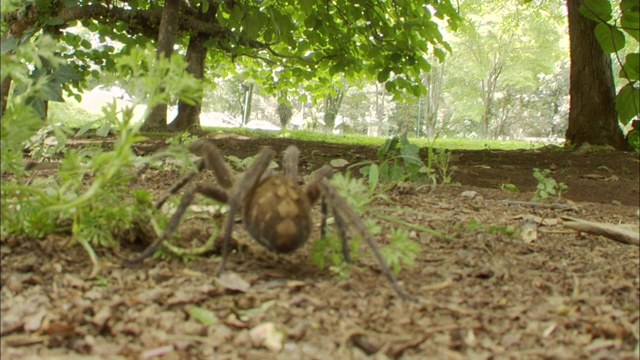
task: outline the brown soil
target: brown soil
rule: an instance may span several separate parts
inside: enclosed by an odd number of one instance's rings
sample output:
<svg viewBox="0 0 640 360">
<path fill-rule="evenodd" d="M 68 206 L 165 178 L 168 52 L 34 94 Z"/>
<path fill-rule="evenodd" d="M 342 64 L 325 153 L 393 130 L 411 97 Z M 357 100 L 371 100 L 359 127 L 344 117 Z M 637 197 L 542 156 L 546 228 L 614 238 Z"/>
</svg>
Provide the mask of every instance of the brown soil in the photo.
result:
<svg viewBox="0 0 640 360">
<path fill-rule="evenodd" d="M 229 256 L 226 273 L 237 275 L 247 283 L 232 278 L 221 284 L 214 276 L 220 257 L 201 257 L 185 262 L 175 257 L 149 260 L 136 267 L 122 266 L 122 258 L 136 256 L 146 244 L 123 244 L 119 250 L 98 250 L 102 269 L 97 279 L 87 279 L 92 265 L 81 246 L 60 235 L 29 241 L 10 236 L 2 243 L 1 355 L 3 359 L 62 359 L 77 354 L 76 358 L 251 359 L 346 359 L 350 358 L 459 359 L 519 358 L 572 359 L 637 359 L 639 355 L 639 251 L 637 246 L 624 245 L 598 236 L 578 234 L 563 227 L 559 218 L 565 216 L 615 224 L 638 224 L 638 157 L 632 154 L 604 151 L 577 154 L 551 149 L 529 151 L 455 151 L 452 156 L 454 186 L 420 187 L 408 192 L 399 187 L 388 192 L 391 203 L 380 198 L 374 206 L 413 211 L 389 212 L 399 219 L 447 234 L 446 238 L 413 230 L 409 236 L 421 246 L 414 266 L 404 267 L 397 276 L 403 289 L 418 299 L 416 303 L 401 301 L 390 286 L 365 245 L 346 279 L 334 277 L 328 269 L 320 270 L 309 261 L 309 245 L 291 255 L 275 257 L 249 238 L 239 224 L 234 235 L 241 248 Z M 280 152 L 293 143 L 301 149 L 300 169 L 303 176 L 336 157 L 354 162 L 375 158 L 376 148 L 277 139 L 218 136 L 214 141 L 227 154 L 243 158 L 255 154 L 261 146 L 270 146 Z M 532 176 L 533 168 L 552 170 L 551 177 L 568 185 L 568 192 L 557 202 L 573 206 L 561 210 L 505 204 L 504 200 L 530 201 L 537 182 Z M 183 221 L 181 246 L 192 247 L 202 244 L 219 221 L 195 217 Z M 160 195 L 179 177 L 176 171 L 147 170 L 137 183 Z M 532 238 L 522 238 L 523 216 L 533 215 L 542 220 Z M 163 141 L 153 139 L 135 148 L 141 154 L 157 151 Z M 194 310 L 210 310 L 212 324 L 205 324 L 192 315 Z M 513 184 L 521 190 L 517 193 L 501 190 L 501 184 Z M 283 337 L 282 343 L 260 340 L 262 335 Z M 389 237 L 383 234 L 376 239 L 384 246 Z M 311 241 L 320 237 L 316 229 Z"/>
</svg>

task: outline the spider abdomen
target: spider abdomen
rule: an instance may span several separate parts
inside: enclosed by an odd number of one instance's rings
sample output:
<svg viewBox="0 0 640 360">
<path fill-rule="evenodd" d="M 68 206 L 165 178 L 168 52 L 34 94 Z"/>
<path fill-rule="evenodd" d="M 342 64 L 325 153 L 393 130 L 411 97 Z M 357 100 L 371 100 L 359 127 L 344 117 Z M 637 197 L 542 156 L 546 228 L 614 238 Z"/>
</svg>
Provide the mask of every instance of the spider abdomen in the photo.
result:
<svg viewBox="0 0 640 360">
<path fill-rule="evenodd" d="M 244 211 L 244 221 L 246 229 L 254 239 L 272 251 L 279 253 L 288 253 L 294 251 L 305 243 L 309 237 L 311 226 L 310 205 L 307 196 L 293 179 L 288 178 L 282 174 L 275 174 L 260 183 L 247 201 Z"/>
</svg>

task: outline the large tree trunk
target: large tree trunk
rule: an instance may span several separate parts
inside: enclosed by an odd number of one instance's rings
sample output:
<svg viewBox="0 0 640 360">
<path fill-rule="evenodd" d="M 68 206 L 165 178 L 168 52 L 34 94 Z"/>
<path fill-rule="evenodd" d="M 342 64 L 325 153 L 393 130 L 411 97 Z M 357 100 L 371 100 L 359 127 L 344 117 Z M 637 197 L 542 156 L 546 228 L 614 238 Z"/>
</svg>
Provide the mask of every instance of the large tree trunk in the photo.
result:
<svg viewBox="0 0 640 360">
<path fill-rule="evenodd" d="M 165 0 L 165 2 L 161 18 L 157 44 L 157 53 L 158 57 L 163 56 L 168 59 L 171 57 L 179 24 L 178 19 L 179 21 L 180 0 Z M 154 132 L 163 131 L 167 131 L 167 104 L 157 105 L 150 111 L 140 130 Z"/>
<path fill-rule="evenodd" d="M 188 130 L 193 134 L 201 133 L 200 116 L 202 105 L 203 93 L 198 93 L 195 105 L 188 104 L 183 101 L 179 101 L 178 108 L 178 113 L 175 119 L 169 125 L 170 131 L 181 131 Z M 191 36 L 186 55 L 187 71 L 198 79 L 203 79 L 205 62 L 208 50 L 203 44 L 211 37 L 209 35 L 198 33 Z M 217 6 L 209 6 L 208 10 L 204 13 L 200 12 L 199 19 L 208 23 L 212 22 L 215 17 L 217 10 Z"/>
<path fill-rule="evenodd" d="M 200 116 L 202 105 L 203 94 L 199 93 L 196 100 L 196 104 L 192 105 L 180 100 L 178 104 L 178 113 L 174 120 L 169 125 L 169 130 L 174 131 L 182 131 L 187 130 L 194 134 L 200 133 L 202 131 L 200 123 Z M 204 66 L 208 49 L 203 44 L 209 37 L 205 35 L 196 35 L 191 37 L 187 50 L 186 59 L 188 64 L 187 71 L 198 79 L 204 78 Z"/>
<path fill-rule="evenodd" d="M 594 34 L 595 22 L 581 15 L 578 10 L 582 0 L 567 0 L 570 43 L 570 104 L 568 128 L 565 134 L 566 141 L 577 147 L 587 142 L 593 145 L 609 145 L 620 150 L 629 149 L 619 125 L 615 108 L 615 99 L 616 95 L 610 55 L 605 53 L 596 39 Z"/>
</svg>

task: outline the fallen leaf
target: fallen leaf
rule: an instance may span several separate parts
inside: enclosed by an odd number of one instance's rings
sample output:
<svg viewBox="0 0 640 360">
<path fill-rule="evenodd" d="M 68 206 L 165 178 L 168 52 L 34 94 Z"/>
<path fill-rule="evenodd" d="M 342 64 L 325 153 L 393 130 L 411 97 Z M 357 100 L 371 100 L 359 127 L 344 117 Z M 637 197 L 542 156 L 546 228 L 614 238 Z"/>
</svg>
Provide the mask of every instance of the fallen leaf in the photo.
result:
<svg viewBox="0 0 640 360">
<path fill-rule="evenodd" d="M 250 330 L 249 335 L 251 339 L 252 343 L 255 347 L 264 347 L 271 351 L 278 352 L 282 350 L 283 344 L 285 338 L 285 334 L 276 327 L 274 323 L 268 322 L 259 325 Z"/>
<path fill-rule="evenodd" d="M 241 292 L 245 292 L 250 288 L 250 284 L 236 273 L 234 272 L 226 272 L 219 276 L 216 281 L 219 285 L 228 290 L 236 291 Z"/>
<path fill-rule="evenodd" d="M 144 351 L 140 354 L 140 359 L 146 359 L 163 356 L 169 353 L 174 351 L 174 346 L 172 345 L 168 345 L 166 346 L 160 347 Z"/>
<path fill-rule="evenodd" d="M 345 166 L 349 164 L 349 163 L 347 160 L 343 159 L 333 159 L 330 161 L 330 165 L 335 168 L 340 168 Z"/>
<path fill-rule="evenodd" d="M 24 330 L 28 332 L 32 332 L 37 330 L 39 329 L 43 319 L 46 314 L 46 310 L 43 309 L 33 314 L 25 317 L 24 322 Z"/>
<path fill-rule="evenodd" d="M 219 320 L 214 313 L 207 309 L 195 306 L 188 309 L 188 314 L 193 318 L 205 325 L 211 325 L 215 324 L 219 322 Z"/>
</svg>

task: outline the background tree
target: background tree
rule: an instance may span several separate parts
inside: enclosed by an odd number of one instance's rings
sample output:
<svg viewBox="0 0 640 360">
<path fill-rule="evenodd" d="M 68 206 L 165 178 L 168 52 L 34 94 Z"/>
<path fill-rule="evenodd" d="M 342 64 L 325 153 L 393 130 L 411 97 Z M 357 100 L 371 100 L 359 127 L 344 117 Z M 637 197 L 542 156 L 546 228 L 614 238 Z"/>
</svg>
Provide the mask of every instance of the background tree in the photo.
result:
<svg viewBox="0 0 640 360">
<path fill-rule="evenodd" d="M 429 6 L 409 0 L 360 2 L 317 2 L 312 0 L 285 2 L 256 3 L 252 1 L 220 1 L 206 0 L 187 2 L 180 1 L 178 10 L 166 14 L 170 19 L 162 20 L 163 10 L 152 1 L 98 3 L 87 0 L 69 1 L 38 1 L 23 8 L 30 22 L 27 27 L 37 30 L 48 24 L 62 29 L 75 21 L 101 24 L 93 28 L 105 36 L 115 35 L 119 30 L 131 36 L 144 35 L 146 39 L 163 40 L 158 35 L 164 23 L 178 24 L 176 44 L 186 44 L 186 39 L 198 39 L 207 50 L 227 54 L 231 60 L 250 65 L 259 62 L 266 66 L 260 79 L 265 79 L 264 91 L 273 92 L 277 90 L 297 88 L 298 83 L 317 78 L 319 74 L 328 74 L 324 81 L 339 73 L 351 79 L 367 74 L 385 83 L 387 90 L 398 95 L 405 92 L 418 94 L 424 91 L 417 80 L 421 70 L 428 70 L 429 64 L 422 55 L 431 51 L 443 52 L 450 47 L 443 39 L 434 16 L 455 27 L 457 19 L 456 10 L 449 0 L 429 2 Z M 161 115 L 147 118 L 144 127 L 156 127 L 161 125 Z M 190 127 L 196 116 L 185 116 L 174 128 Z M 202 56 L 193 56 L 188 58 L 192 72 L 200 66 L 191 63 L 201 62 Z M 163 5 L 176 5 L 175 0 L 170 0 Z M 207 20 L 200 15 L 213 14 Z"/>
<path fill-rule="evenodd" d="M 625 37 L 622 31 L 606 23 L 613 19 L 611 3 L 607 1 L 595 1 L 567 0 L 571 53 L 570 86 L 570 105 L 568 127 L 566 134 L 566 140 L 576 146 L 588 143 L 595 145 L 609 145 L 617 149 L 625 150 L 630 148 L 619 125 L 616 104 L 616 94 L 610 54 L 625 47 Z M 639 4 L 635 1 L 621 1 L 620 6 L 622 14 L 621 20 L 626 32 L 638 39 Z M 638 91 L 631 82 L 626 89 L 630 99 L 618 98 L 618 109 L 627 101 L 632 106 L 622 107 L 625 111 L 623 123 L 638 115 Z M 635 74 L 633 75 L 633 63 L 629 64 L 625 77 L 630 81 L 638 82 L 637 60 Z M 633 110 L 625 110 L 629 107 Z"/>
<path fill-rule="evenodd" d="M 180 0 L 164 0 L 164 4 L 159 24 L 157 40 L 157 56 L 169 59 L 173 53 L 173 48 L 175 43 L 178 30 L 178 22 L 179 18 L 177 15 L 180 10 Z M 141 129 L 144 131 L 165 131 L 167 128 L 167 104 L 165 103 L 154 106 L 147 116 Z"/>
<path fill-rule="evenodd" d="M 445 89 L 453 98 L 462 99 L 454 111 L 454 116 L 459 119 L 473 119 L 481 123 L 481 137 L 495 136 L 501 132 L 492 131 L 493 122 L 500 116 L 496 101 L 496 94 L 501 93 L 508 99 L 515 99 L 515 96 L 509 94 L 515 91 L 533 91 L 539 84 L 539 74 L 548 74 L 553 71 L 555 63 L 561 59 L 562 53 L 560 47 L 562 17 L 559 10 L 553 8 L 552 4 L 523 4 L 513 1 L 464 1 L 461 7 L 461 14 L 464 20 L 452 43 L 455 50 L 446 74 Z"/>
<path fill-rule="evenodd" d="M 290 122 L 293 113 L 291 105 L 286 102 L 286 100 L 282 99 L 284 100 L 278 100 L 280 101 L 277 107 L 277 111 L 280 122 L 281 129 L 285 129 L 288 125 Z"/>
</svg>

